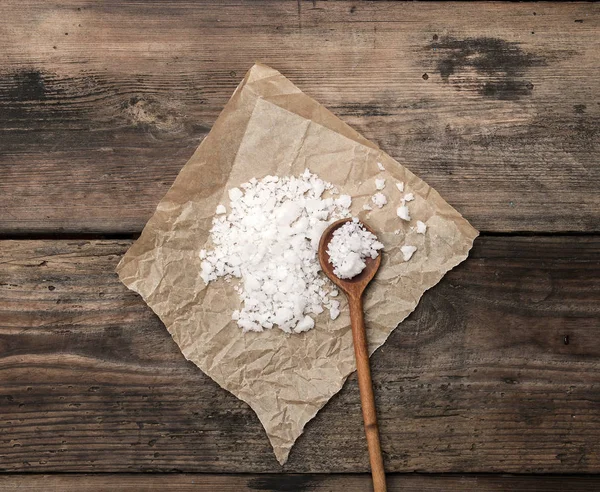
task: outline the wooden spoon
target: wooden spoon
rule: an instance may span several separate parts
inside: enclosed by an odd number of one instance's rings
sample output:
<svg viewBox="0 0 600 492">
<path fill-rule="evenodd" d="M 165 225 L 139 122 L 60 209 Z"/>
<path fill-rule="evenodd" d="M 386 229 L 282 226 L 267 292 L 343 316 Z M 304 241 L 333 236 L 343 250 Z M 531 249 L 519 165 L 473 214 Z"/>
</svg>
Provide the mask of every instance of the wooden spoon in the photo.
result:
<svg viewBox="0 0 600 492">
<path fill-rule="evenodd" d="M 370 369 L 368 346 L 365 328 L 362 301 L 362 295 L 365 289 L 376 273 L 381 263 L 381 253 L 374 259 L 369 258 L 365 259 L 366 266 L 361 273 L 350 279 L 340 279 L 334 273 L 327 250 L 334 231 L 353 218 L 347 218 L 335 222 L 326 229 L 320 239 L 318 254 L 322 270 L 347 296 L 350 312 L 351 324 L 364 424 L 368 447 L 374 490 L 376 492 L 386 492 L 386 482 L 379 435 Z M 369 232 L 374 233 L 367 225 L 362 224 Z"/>
</svg>

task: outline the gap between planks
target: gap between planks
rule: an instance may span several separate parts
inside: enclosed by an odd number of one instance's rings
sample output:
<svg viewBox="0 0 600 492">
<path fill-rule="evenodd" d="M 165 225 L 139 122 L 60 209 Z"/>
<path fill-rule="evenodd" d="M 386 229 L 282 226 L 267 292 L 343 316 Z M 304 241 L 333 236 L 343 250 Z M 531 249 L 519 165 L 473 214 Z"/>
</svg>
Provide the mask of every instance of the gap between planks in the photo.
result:
<svg viewBox="0 0 600 492">
<path fill-rule="evenodd" d="M 362 492 L 369 490 L 371 478 L 368 474 L 161 474 L 44 474 L 22 474 L 18 475 L 0 475 L 0 491 L 5 492 L 14 490 L 34 492 L 67 492 L 84 490 L 88 492 L 117 492 L 143 489 L 147 491 L 210 492 L 253 492 L 329 492 L 341 490 L 348 492 Z M 500 490 L 510 490 L 514 492 L 562 492 L 566 490 L 573 492 L 586 492 L 600 489 L 600 476 L 579 475 L 510 475 L 488 474 L 387 474 L 389 492 L 418 492 L 496 492 Z"/>
</svg>

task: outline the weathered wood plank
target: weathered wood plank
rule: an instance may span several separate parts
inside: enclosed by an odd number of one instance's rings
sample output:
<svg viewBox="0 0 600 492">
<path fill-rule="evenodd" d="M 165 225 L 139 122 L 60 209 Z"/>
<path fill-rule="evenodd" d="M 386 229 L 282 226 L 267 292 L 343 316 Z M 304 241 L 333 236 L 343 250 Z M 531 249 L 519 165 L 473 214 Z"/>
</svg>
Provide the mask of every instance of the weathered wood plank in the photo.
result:
<svg viewBox="0 0 600 492">
<path fill-rule="evenodd" d="M 364 492 L 370 489 L 370 475 L 337 475 L 315 474 L 308 475 L 290 474 L 236 475 L 183 474 L 105 475 L 59 475 L 16 475 L 0 476 L 0 491 L 42 492 L 115 492 L 137 490 L 151 491 L 204 492 L 242 492 L 246 491 L 281 492 L 331 492 L 335 491 Z M 448 475 L 388 474 L 388 492 L 495 492 L 509 490 L 513 492 L 588 492 L 600 489 L 600 478 L 591 476 L 528 476 L 488 475 Z"/>
<path fill-rule="evenodd" d="M 0 8 L 0 233 L 7 235 L 36 232 L 137 232 L 141 229 L 178 172 L 212 124 L 244 73 L 256 59 L 278 68 L 301 87 L 433 185 L 478 228 L 485 231 L 598 231 L 600 226 L 599 103 L 600 80 L 596 75 L 600 54 L 600 4 L 507 4 L 370 2 L 295 2 L 157 1 L 153 2 L 8 0 Z"/>
<path fill-rule="evenodd" d="M 600 472 L 600 347 L 598 343 L 600 270 L 600 237 L 485 237 L 477 240 L 472 256 L 424 296 L 417 310 L 400 326 L 372 359 L 385 461 L 388 471 L 561 473 Z M 181 355 L 165 329 L 137 295 L 125 289 L 112 272 L 129 241 L 4 241 L 0 242 L 0 472 L 128 472 L 171 471 L 224 473 L 280 471 L 261 426 L 249 407 L 221 389 Z M 368 468 L 356 381 L 354 376 L 308 426 L 283 470 L 289 472 L 366 472 Z"/>
</svg>

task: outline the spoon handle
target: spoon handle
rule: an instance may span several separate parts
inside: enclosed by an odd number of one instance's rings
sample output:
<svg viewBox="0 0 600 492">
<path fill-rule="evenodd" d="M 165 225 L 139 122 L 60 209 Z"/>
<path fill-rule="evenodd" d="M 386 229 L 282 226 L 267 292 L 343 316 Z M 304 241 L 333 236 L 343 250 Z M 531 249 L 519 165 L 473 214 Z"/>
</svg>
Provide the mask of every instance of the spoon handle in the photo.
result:
<svg viewBox="0 0 600 492">
<path fill-rule="evenodd" d="M 380 442 L 370 368 L 367 338 L 365 328 L 362 301 L 361 297 L 348 296 L 354 347 L 364 424 L 368 447 L 373 482 L 374 492 L 386 492 L 386 481 Z"/>
</svg>

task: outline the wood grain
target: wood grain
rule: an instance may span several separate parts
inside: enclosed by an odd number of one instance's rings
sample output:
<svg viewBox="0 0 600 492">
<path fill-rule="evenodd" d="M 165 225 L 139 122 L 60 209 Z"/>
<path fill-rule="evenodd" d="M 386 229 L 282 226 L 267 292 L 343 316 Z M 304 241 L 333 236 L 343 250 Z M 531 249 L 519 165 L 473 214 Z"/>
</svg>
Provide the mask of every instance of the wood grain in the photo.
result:
<svg viewBox="0 0 600 492">
<path fill-rule="evenodd" d="M 169 472 L 368 472 L 357 383 L 354 376 L 307 427 L 283 470 L 275 461 L 268 440 L 254 413 L 243 403 L 219 387 L 182 356 L 166 330 L 138 296 L 124 288 L 112 271 L 130 241 L 0 241 L 0 472 Z M 431 472 L 598 473 L 600 469 L 600 347 L 598 340 L 600 269 L 600 236 L 583 237 L 486 237 L 478 239 L 469 260 L 447 274 L 440 284 L 424 295 L 418 308 L 371 358 L 386 470 L 390 472 L 426 471 Z"/>
<path fill-rule="evenodd" d="M 209 129 L 248 67 L 256 60 L 269 63 L 428 182 L 482 231 L 598 231 L 600 226 L 599 105 L 600 80 L 596 75 L 600 50 L 600 5 L 587 3 L 561 4 L 353 2 L 236 1 L 138 1 L 42 0 L 3 0 L 0 10 L 0 232 L 4 237 L 38 233 L 139 233 L 178 172 Z"/>
<path fill-rule="evenodd" d="M 304 475 L 294 474 L 284 475 L 278 474 L 244 475 L 171 474 L 133 475 L 36 475 L 0 476 L 0 491 L 42 492 L 116 492 L 136 490 L 152 491 L 203 492 L 251 492 L 255 491 L 284 492 L 331 492 L 335 491 L 362 492 L 369 490 L 369 477 L 365 475 L 326 475 L 318 474 Z M 389 492 L 496 492 L 500 491 L 523 492 L 588 492 L 600 489 L 600 477 L 560 476 L 544 476 L 436 475 L 396 475 L 389 475 Z"/>
</svg>

